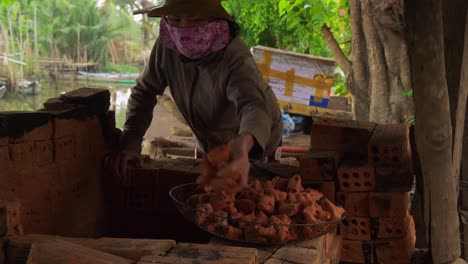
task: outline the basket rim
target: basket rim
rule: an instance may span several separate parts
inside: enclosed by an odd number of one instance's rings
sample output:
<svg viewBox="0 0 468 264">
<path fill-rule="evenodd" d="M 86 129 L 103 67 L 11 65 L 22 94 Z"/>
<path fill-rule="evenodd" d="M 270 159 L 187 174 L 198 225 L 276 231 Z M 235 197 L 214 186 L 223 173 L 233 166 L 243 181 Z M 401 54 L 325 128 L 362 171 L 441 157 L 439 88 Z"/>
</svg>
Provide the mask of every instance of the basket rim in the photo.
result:
<svg viewBox="0 0 468 264">
<path fill-rule="evenodd" d="M 204 212 L 200 210 L 195 207 L 191 206 L 185 202 L 180 200 L 176 198 L 174 194 L 176 191 L 185 187 L 192 186 L 196 187 L 198 184 L 193 182 L 191 183 L 187 183 L 176 186 L 172 188 L 169 192 L 170 197 L 176 204 L 176 206 L 183 207 L 195 211 L 195 212 L 218 218 L 225 219 L 229 221 L 234 221 L 239 223 L 243 223 L 255 225 L 261 225 L 265 227 L 273 226 L 274 227 L 305 227 L 322 226 L 332 224 L 336 224 L 341 222 L 345 219 L 347 215 L 346 210 L 340 218 L 329 221 L 323 221 L 314 223 L 296 224 L 275 224 L 262 222 L 247 221 L 236 219 L 230 217 L 220 216 L 213 213 Z M 324 199 L 319 199 L 322 200 Z M 196 225 L 199 226 L 201 225 Z"/>
</svg>

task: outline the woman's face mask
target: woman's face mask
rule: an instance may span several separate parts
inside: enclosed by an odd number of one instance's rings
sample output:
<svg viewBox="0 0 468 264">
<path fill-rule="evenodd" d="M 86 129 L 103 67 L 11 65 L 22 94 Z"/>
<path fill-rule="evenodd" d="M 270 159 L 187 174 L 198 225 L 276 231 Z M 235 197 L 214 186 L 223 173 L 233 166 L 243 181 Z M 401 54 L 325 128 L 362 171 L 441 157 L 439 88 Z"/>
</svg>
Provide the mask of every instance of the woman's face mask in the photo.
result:
<svg viewBox="0 0 468 264">
<path fill-rule="evenodd" d="M 160 28 L 160 40 L 163 45 L 179 52 L 190 59 L 199 59 L 213 52 L 219 51 L 227 46 L 230 40 L 230 35 L 228 23 L 224 20 L 215 21 L 201 26 L 185 28 L 171 26 L 167 22 L 165 18 L 162 18 Z"/>
</svg>

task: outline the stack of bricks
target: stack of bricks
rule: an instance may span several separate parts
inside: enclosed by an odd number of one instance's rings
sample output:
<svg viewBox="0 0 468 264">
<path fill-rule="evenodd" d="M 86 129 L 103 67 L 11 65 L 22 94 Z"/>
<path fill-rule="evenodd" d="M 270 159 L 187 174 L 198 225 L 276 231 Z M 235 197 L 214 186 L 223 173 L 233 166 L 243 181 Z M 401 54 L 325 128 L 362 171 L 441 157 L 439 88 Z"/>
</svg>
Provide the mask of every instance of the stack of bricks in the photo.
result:
<svg viewBox="0 0 468 264">
<path fill-rule="evenodd" d="M 321 174 L 321 178 L 311 178 L 315 180 L 335 180 L 337 189 L 335 196 L 336 203 L 343 206 L 347 212 L 347 216 L 340 226 L 339 231 L 342 237 L 342 243 L 341 262 L 346 263 L 410 263 L 415 243 L 414 222 L 408 211 L 410 202 L 410 195 L 413 179 L 410 154 L 409 129 L 407 125 L 378 125 L 371 123 L 344 122 L 324 121 L 320 120 L 314 123 L 311 133 L 312 142 L 312 148 L 322 155 L 332 152 L 336 156 L 341 158 L 335 166 L 337 177 L 323 177 L 323 168 Z M 317 171 L 307 173 L 307 169 L 319 161 L 316 159 L 304 159 L 301 164 L 307 180 L 310 179 L 310 173 L 317 175 Z M 335 176 L 333 171 L 330 167 L 330 172 L 325 174 Z"/>
<path fill-rule="evenodd" d="M 53 234 L 80 235 L 94 234 L 99 232 L 104 214 L 104 203 L 101 190 L 102 160 L 109 151 L 109 136 L 115 128 L 113 113 L 108 111 L 110 103 L 110 95 L 109 90 L 82 88 L 48 100 L 44 105 L 44 110 L 25 112 L 0 112 L 0 186 L 0 200 L 12 200 L 22 202 L 23 224 L 25 232 L 41 232 Z"/>
</svg>

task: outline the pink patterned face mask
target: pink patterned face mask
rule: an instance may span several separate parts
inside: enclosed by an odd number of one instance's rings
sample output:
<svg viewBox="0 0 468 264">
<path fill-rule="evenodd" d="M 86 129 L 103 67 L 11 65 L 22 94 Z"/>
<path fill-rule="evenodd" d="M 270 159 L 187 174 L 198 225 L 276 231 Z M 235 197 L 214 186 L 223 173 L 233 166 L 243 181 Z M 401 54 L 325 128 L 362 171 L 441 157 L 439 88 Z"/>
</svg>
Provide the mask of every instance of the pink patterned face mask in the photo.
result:
<svg viewBox="0 0 468 264">
<path fill-rule="evenodd" d="M 227 46 L 230 40 L 230 35 L 228 23 L 224 20 L 215 21 L 203 26 L 188 28 L 180 28 L 169 25 L 164 18 L 162 18 L 160 28 L 160 39 L 163 45 L 179 52 L 190 59 L 199 59 L 213 52 L 219 51 Z"/>
</svg>

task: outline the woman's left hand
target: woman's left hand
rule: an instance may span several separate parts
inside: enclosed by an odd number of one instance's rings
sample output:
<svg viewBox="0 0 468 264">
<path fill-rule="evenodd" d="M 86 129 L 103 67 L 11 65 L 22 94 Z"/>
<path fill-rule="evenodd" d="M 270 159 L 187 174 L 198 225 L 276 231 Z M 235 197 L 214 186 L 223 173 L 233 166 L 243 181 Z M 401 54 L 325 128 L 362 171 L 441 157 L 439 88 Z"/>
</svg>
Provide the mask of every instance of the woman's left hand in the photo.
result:
<svg viewBox="0 0 468 264">
<path fill-rule="evenodd" d="M 228 145 L 230 149 L 232 157 L 231 161 L 227 167 L 219 171 L 217 175 L 219 177 L 229 177 L 232 171 L 236 171 L 240 173 L 240 180 L 238 188 L 239 190 L 245 187 L 247 187 L 250 167 L 249 157 L 249 153 L 253 146 L 255 142 L 253 136 L 249 133 L 243 133 L 231 141 Z"/>
</svg>

